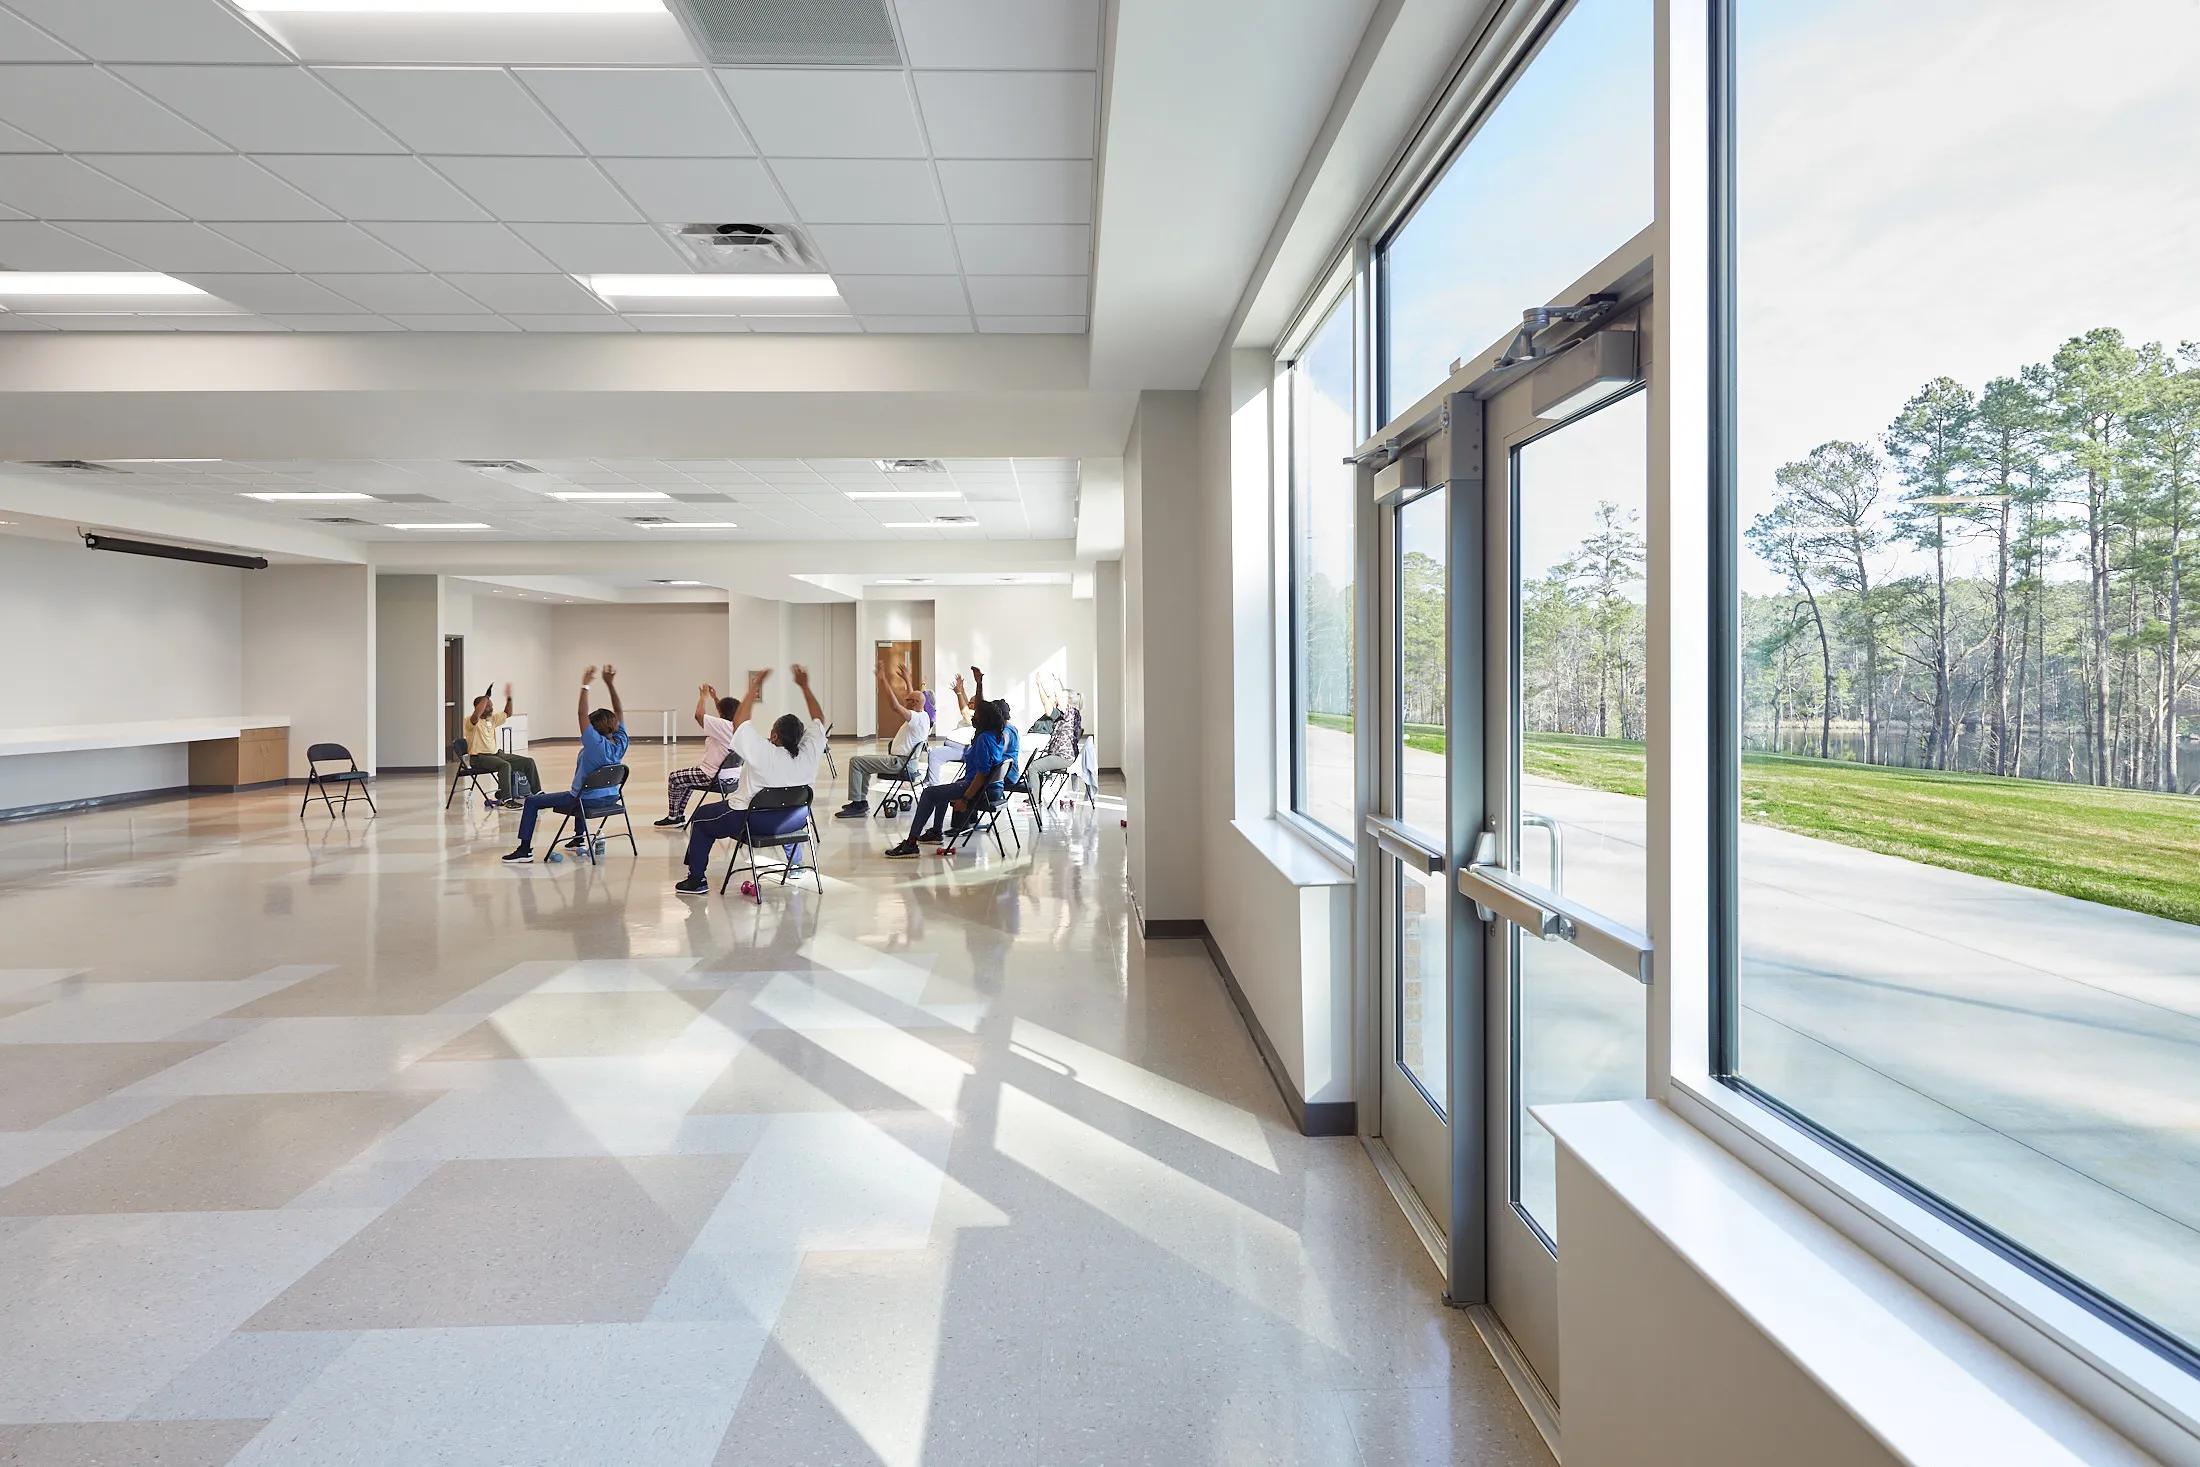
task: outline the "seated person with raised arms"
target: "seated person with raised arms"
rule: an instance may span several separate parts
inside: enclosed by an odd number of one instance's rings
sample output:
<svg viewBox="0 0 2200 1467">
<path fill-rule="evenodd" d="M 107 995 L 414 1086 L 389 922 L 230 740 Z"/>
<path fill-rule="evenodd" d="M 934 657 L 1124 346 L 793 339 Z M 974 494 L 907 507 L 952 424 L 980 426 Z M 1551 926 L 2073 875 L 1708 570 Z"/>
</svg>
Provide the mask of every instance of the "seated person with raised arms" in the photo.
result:
<svg viewBox="0 0 2200 1467">
<path fill-rule="evenodd" d="M 685 823 L 685 810 L 694 793 L 713 788 L 728 760 L 738 706 L 733 698 L 718 696 L 710 684 L 699 686 L 699 698 L 692 716 L 705 735 L 705 748 L 698 765 L 672 770 L 667 777 L 667 814 L 653 823 L 661 827 L 679 827 Z"/>
<path fill-rule="evenodd" d="M 501 713 L 495 711 L 492 700 L 486 692 L 475 699 L 464 725 L 468 761 L 473 768 L 493 770 L 496 782 L 496 804 L 519 804 L 513 795 L 512 774 L 517 771 L 525 774 L 530 794 L 541 791 L 541 777 L 534 760 L 528 756 L 501 752 L 497 746 L 497 731 L 513 714 L 513 692 L 511 683 L 504 684 L 504 705 Z"/>
<path fill-rule="evenodd" d="M 601 671 L 612 706 L 589 711 L 589 692 L 598 670 L 592 665 L 584 673 L 578 700 L 581 747 L 569 791 L 532 794 L 524 803 L 517 848 L 502 858 L 506 863 L 522 863 L 534 860 L 531 841 L 541 810 L 574 815 L 577 832 L 573 844 L 586 843 L 586 806 L 616 800 L 620 791 L 611 787 L 590 791 L 584 801 L 581 793 L 586 778 L 598 769 L 623 763 L 628 749 L 628 737 L 623 725 L 623 705 L 615 684 L 615 669 L 607 663 Z"/>
<path fill-rule="evenodd" d="M 869 814 L 867 795 L 869 781 L 876 776 L 900 775 L 923 750 L 931 732 L 931 720 L 924 710 L 924 698 L 910 686 L 905 673 L 898 665 L 890 669 L 882 665 L 874 669 L 876 677 L 903 714 L 903 725 L 893 734 L 887 755 L 869 754 L 853 756 L 848 763 L 848 803 L 837 813 L 840 819 L 860 819 Z"/>
<path fill-rule="evenodd" d="M 993 773 L 1008 755 L 999 703 L 980 702 L 972 709 L 977 728 L 963 760 L 964 779 L 927 787 L 918 798 L 907 837 L 883 853 L 890 858 L 917 857 L 924 841 L 942 839 L 942 826 L 950 809 L 966 812 L 980 793 L 995 801 L 1005 798 L 1005 788 Z"/>
<path fill-rule="evenodd" d="M 1051 775 L 1075 769 L 1083 734 L 1081 710 L 1077 704 L 1068 700 L 1068 691 L 1064 688 L 1062 701 L 1049 708 L 1052 721 L 1045 747 L 1025 768 L 1025 781 L 1036 800 L 1042 781 Z"/>
<path fill-rule="evenodd" d="M 796 663 L 790 673 L 807 702 L 808 722 L 790 712 L 775 721 L 768 739 L 757 730 L 750 718 L 769 670 L 750 672 L 747 692 L 734 719 L 731 752 L 742 760 L 742 776 L 723 811 L 700 814 L 691 822 L 686 857 L 688 876 L 674 887 L 682 895 L 706 895 L 709 889 L 707 872 L 711 849 L 718 840 L 746 834 L 750 803 L 761 790 L 813 785 L 826 747 L 826 727 L 822 708 L 810 687 L 806 668 Z"/>
</svg>

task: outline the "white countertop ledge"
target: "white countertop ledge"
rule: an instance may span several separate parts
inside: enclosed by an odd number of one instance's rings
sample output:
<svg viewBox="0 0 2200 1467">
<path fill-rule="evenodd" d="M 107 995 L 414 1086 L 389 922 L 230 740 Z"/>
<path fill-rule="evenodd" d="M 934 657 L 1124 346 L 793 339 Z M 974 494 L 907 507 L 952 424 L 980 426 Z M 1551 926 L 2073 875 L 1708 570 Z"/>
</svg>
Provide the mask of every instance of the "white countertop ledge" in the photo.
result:
<svg viewBox="0 0 2200 1467">
<path fill-rule="evenodd" d="M 237 737 L 243 730 L 290 726 L 289 715 L 236 715 L 223 717 L 84 724 L 0 729 L 0 755 L 21 755 L 149 746 Z"/>
<path fill-rule="evenodd" d="M 2058 1467 L 2142 1467 L 2147 1457 L 1671 1111 L 1647 1100 L 1538 1106 L 1532 1113 L 1580 1163 L 1898 1460 L 1921 1467 L 2052 1464 Z"/>
<path fill-rule="evenodd" d="M 1357 879 L 1353 870 L 1319 848 L 1312 839 L 1286 826 L 1284 822 L 1271 818 L 1232 820 L 1232 825 L 1265 860 L 1293 886 L 1306 887 L 1350 885 Z"/>
</svg>

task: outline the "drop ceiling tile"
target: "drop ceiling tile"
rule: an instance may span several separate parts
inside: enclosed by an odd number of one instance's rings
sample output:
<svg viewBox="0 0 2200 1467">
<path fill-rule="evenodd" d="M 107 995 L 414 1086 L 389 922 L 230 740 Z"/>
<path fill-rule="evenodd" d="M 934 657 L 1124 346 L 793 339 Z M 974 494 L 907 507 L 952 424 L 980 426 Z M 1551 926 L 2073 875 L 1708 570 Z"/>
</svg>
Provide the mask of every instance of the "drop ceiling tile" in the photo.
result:
<svg viewBox="0 0 2200 1467">
<path fill-rule="evenodd" d="M 425 315 L 403 314 L 387 318 L 410 330 L 418 332 L 516 333 L 520 328 L 498 316 L 487 314 L 465 315 Z"/>
<path fill-rule="evenodd" d="M 126 270 L 137 268 L 132 261 L 44 222 L 0 220 L 0 267 L 15 270 Z"/>
<path fill-rule="evenodd" d="M 430 274 L 341 273 L 312 275 L 309 279 L 369 310 L 384 314 L 490 314 L 487 307 Z"/>
<path fill-rule="evenodd" d="M 772 161 L 772 170 L 804 223 L 937 223 L 945 217 L 929 163 L 920 160 L 783 158 Z"/>
<path fill-rule="evenodd" d="M 1082 334 L 1086 328 L 1084 316 L 979 316 L 978 328 L 981 333 L 994 334 Z"/>
<path fill-rule="evenodd" d="M 24 20 L 4 9 L 0 9 L 0 63 L 76 61 L 86 59 L 57 40 L 41 32 Z"/>
<path fill-rule="evenodd" d="M 505 317 L 524 331 L 556 333 L 563 332 L 632 332 L 634 327 L 622 318 L 607 313 L 592 316 L 556 314 L 513 314 Z"/>
<path fill-rule="evenodd" d="M 259 162 L 346 219 L 358 221 L 452 221 L 484 219 L 487 213 L 447 180 L 416 158 L 399 155 L 301 155 L 263 157 Z"/>
<path fill-rule="evenodd" d="M 791 211 L 761 164 L 752 159 L 606 159 L 599 164 L 650 219 L 669 224 L 730 221 L 781 222 L 791 219 Z"/>
<path fill-rule="evenodd" d="M 1090 263 L 1090 228 L 1085 226 L 1030 225 L 964 225 L 956 228 L 956 241 L 965 270 L 975 275 L 1061 274 L 1074 275 L 1087 273 Z"/>
<path fill-rule="evenodd" d="M 517 224 L 511 227 L 559 268 L 575 273 L 616 272 L 684 272 L 689 267 L 657 228 L 644 224 Z"/>
<path fill-rule="evenodd" d="M 972 303 L 979 314 L 997 316 L 1022 315 L 1082 315 L 1087 306 L 1087 281 L 1085 276 L 972 276 L 968 280 Z"/>
<path fill-rule="evenodd" d="M 739 318 L 719 316 L 683 316 L 659 315 L 655 316 L 635 316 L 626 318 L 637 331 L 656 334 L 693 333 L 744 333 L 749 329 Z"/>
<path fill-rule="evenodd" d="M 931 225 L 820 225 L 809 230 L 833 273 L 880 274 L 953 274 L 957 266 L 946 227 Z"/>
<path fill-rule="evenodd" d="M 1096 70 L 1099 64 L 1100 0 L 895 0 L 909 64 L 915 68 Z"/>
<path fill-rule="evenodd" d="M 719 73 L 759 149 L 768 157 L 912 158 L 926 155 L 903 71 L 811 70 L 796 68 L 723 69 Z"/>
<path fill-rule="evenodd" d="M 516 272 L 543 272 L 550 264 L 504 225 L 495 223 L 384 222 L 364 226 L 368 232 L 403 253 L 423 268 L 433 271 Z"/>
<path fill-rule="evenodd" d="M 255 28 L 217 0 L 9 0 L 14 10 L 95 60 L 110 62 L 154 61 L 286 63 L 290 58 L 268 42 Z"/>
<path fill-rule="evenodd" d="M 741 318 L 751 331 L 761 333 L 795 334 L 810 333 L 856 333 L 863 329 L 854 318 L 845 316 L 746 316 Z"/>
<path fill-rule="evenodd" d="M 944 158 L 1030 158 L 1091 159 L 1094 155 L 1097 120 L 1096 74 L 1088 72 L 942 72 L 916 72 L 915 79 L 935 157 Z"/>
<path fill-rule="evenodd" d="M 141 318 L 163 329 L 185 332 L 268 332 L 288 329 L 276 326 L 260 317 L 252 315 L 186 315 L 180 316 Z"/>
<path fill-rule="evenodd" d="M 309 272 L 342 271 L 411 271 L 417 266 L 353 224 L 338 222 L 283 223 L 279 222 L 235 222 L 218 225 L 220 232 L 293 270 Z"/>
<path fill-rule="evenodd" d="M 639 221 L 642 217 L 589 158 L 523 157 L 443 157 L 429 160 L 498 219 L 510 221 L 618 223 Z"/>
<path fill-rule="evenodd" d="M 71 158 L 53 154 L 0 154 L 0 201 L 37 218 L 67 220 L 121 219 L 154 220 L 175 218 L 175 212 Z"/>
<path fill-rule="evenodd" d="M 11 126 L 0 124 L 0 153 L 39 153 L 55 151 L 51 146 Z"/>
<path fill-rule="evenodd" d="M 144 318 L 124 313 L 59 315 L 9 313 L 4 319 L 22 323 L 17 329 L 36 329 L 40 327 L 65 331 L 143 332 L 168 328 L 147 325 Z"/>
<path fill-rule="evenodd" d="M 876 334 L 966 334 L 975 330 L 969 315 L 918 315 L 914 316 L 864 316 L 857 318 L 865 331 Z"/>
<path fill-rule="evenodd" d="M 218 274 L 187 272 L 178 276 L 219 298 L 264 315 L 305 314 L 363 314 L 360 307 L 300 276 L 276 274 Z"/>
<path fill-rule="evenodd" d="M 404 150 L 388 135 L 308 71 L 296 67 L 196 66 L 119 68 L 120 74 L 233 148 L 252 153 L 392 153 Z"/>
<path fill-rule="evenodd" d="M 81 222 L 70 226 L 70 231 L 130 259 L 145 269 L 170 273 L 189 271 L 242 272 L 278 272 L 285 267 L 199 224 L 186 222 Z"/>
<path fill-rule="evenodd" d="M 221 144 L 168 109 L 136 91 L 108 71 L 87 65 L 10 66 L 0 90 L 0 119 L 64 151 L 113 152 L 219 152 Z"/>
<path fill-rule="evenodd" d="M 950 216 L 956 224 L 1030 223 L 1037 224 L 1089 224 L 1092 216 L 1094 165 L 1086 160 L 973 160 L 943 160 L 937 165 Z"/>
<path fill-rule="evenodd" d="M 343 332 L 396 331 L 404 329 L 395 323 L 365 314 L 340 315 L 307 313 L 303 314 L 267 314 L 266 319 L 293 331 L 306 332 Z"/>
<path fill-rule="evenodd" d="M 746 157 L 753 153 L 708 72 L 700 69 L 559 68 L 518 70 L 517 76 L 590 153 L 600 156 L 669 157 Z"/>
<path fill-rule="evenodd" d="M 333 217 L 330 211 L 249 160 L 231 154 L 171 155 L 106 155 L 95 158 L 97 169 L 197 220 L 321 220 Z"/>
<path fill-rule="evenodd" d="M 446 273 L 441 278 L 492 310 L 507 315 L 578 317 L 609 314 L 608 310 L 595 295 L 564 274 Z"/>
<path fill-rule="evenodd" d="M 23 212 L 0 204 L 0 220 L 27 220 L 31 217 Z"/>
<path fill-rule="evenodd" d="M 510 74 L 494 68 L 330 67 L 318 73 L 417 152 L 451 154 L 571 155 L 580 151 L 535 100 Z"/>
<path fill-rule="evenodd" d="M 884 275 L 872 276 L 840 274 L 835 276 L 844 300 L 856 314 L 883 315 L 932 315 L 968 313 L 969 305 L 961 279 L 953 275 Z"/>
</svg>

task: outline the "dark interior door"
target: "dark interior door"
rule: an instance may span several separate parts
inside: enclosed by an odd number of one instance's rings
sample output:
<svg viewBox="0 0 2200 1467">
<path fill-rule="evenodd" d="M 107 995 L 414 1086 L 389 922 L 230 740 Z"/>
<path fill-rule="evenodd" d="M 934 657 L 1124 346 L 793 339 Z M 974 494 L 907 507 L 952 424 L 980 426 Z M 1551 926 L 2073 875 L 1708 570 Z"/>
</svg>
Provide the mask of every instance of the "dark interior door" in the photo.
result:
<svg viewBox="0 0 2200 1467">
<path fill-rule="evenodd" d="M 921 663 L 921 643 L 913 640 L 880 640 L 875 643 L 875 663 L 882 671 L 896 665 L 905 669 L 912 686 L 921 686 L 923 679 Z M 902 715 L 884 686 L 877 684 L 877 704 L 876 727 L 881 737 L 889 737 L 901 727 Z"/>
<path fill-rule="evenodd" d="M 463 717 L 469 700 L 465 688 L 464 637 L 457 635 L 445 636 L 443 683 L 445 716 L 444 742 L 447 746 L 463 735 Z"/>
</svg>

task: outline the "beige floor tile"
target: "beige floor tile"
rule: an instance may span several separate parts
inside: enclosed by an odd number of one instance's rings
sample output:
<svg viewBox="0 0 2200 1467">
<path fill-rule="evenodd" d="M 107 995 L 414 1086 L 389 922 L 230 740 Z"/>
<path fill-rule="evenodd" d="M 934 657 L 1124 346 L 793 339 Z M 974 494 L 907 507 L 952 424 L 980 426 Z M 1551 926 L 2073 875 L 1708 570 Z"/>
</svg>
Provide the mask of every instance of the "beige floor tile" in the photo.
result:
<svg viewBox="0 0 2200 1467">
<path fill-rule="evenodd" d="M 0 1046 L 0 1130 L 27 1130 L 45 1123 L 211 1048 L 211 1043 L 147 1042 L 137 1043 L 25 1044 Z"/>
<path fill-rule="evenodd" d="M 181 1099 L 157 1113 L 0 1190 L 0 1213 L 19 1215 L 234 1211 L 281 1207 L 431 1102 L 433 1094 L 341 1093 L 195 1097 Z"/>
<path fill-rule="evenodd" d="M 223 1420 L 215 1421 L 139 1421 L 0 1426 L 0 1463 L 8 1467 L 223 1467 L 266 1423 L 259 1420 Z"/>
<path fill-rule="evenodd" d="M 506 1003 L 493 1015 L 428 1056 L 430 1060 L 452 1060 L 645 1055 L 657 1053 L 692 1024 L 699 1012 L 721 996 L 719 989 L 642 992 L 566 992 L 529 994 Z"/>
<path fill-rule="evenodd" d="M 258 1330 L 330 1330 L 641 1322 L 740 1166 L 733 1156 L 658 1156 L 449 1162 L 440 1168 L 372 1224 L 258 1314 L 246 1327 Z"/>
</svg>

